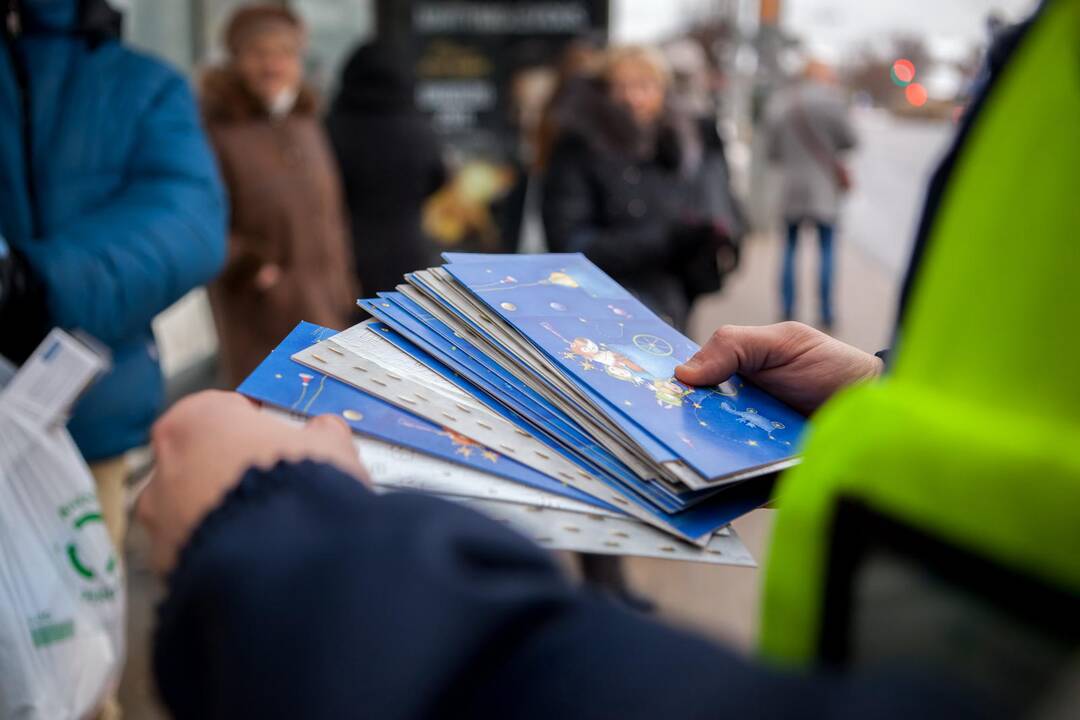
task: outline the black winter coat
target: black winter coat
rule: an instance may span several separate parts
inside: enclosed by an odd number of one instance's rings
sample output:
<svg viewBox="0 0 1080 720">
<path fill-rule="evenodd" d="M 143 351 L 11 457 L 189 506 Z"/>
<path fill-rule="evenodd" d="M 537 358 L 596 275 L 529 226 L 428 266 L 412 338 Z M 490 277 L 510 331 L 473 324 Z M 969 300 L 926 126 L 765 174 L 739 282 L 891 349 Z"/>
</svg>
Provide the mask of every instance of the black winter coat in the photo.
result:
<svg viewBox="0 0 1080 720">
<path fill-rule="evenodd" d="M 382 47 L 369 45 L 356 50 L 343 71 L 342 86 L 326 119 L 327 129 L 340 167 L 346 203 L 350 214 L 357 275 L 365 296 L 392 289 L 403 281 L 402 274 L 430 266 L 436 259 L 435 249 L 421 231 L 421 211 L 424 200 L 444 183 L 445 175 L 440 144 L 428 122 L 413 106 L 412 85 L 394 54 Z"/>
<path fill-rule="evenodd" d="M 724 228 L 711 214 L 703 195 L 720 184 L 727 191 L 727 179 L 718 137 L 704 144 L 698 125 L 670 118 L 664 121 L 653 143 L 644 142 L 623 112 L 604 101 L 594 100 L 589 107 L 582 107 L 576 123 L 565 127 L 552 153 L 544 181 L 542 211 L 549 250 L 556 252 L 581 252 L 676 327 L 684 328 L 690 305 L 698 294 L 719 289 L 721 279 L 716 256 L 721 242 L 738 241 L 730 223 Z"/>
<path fill-rule="evenodd" d="M 330 465 L 307 462 L 251 471 L 201 524 L 181 554 L 160 612 L 153 661 L 161 696 L 174 719 L 260 718 L 419 720 L 427 718 L 507 719 L 594 718 L 699 720 L 731 717 L 825 719 L 969 718 L 976 710 L 943 680 L 879 671 L 833 677 L 786 675 L 755 666 L 731 652 L 692 635 L 659 624 L 569 583 L 546 552 L 506 527 L 454 503 L 415 493 L 374 494 Z"/>
</svg>

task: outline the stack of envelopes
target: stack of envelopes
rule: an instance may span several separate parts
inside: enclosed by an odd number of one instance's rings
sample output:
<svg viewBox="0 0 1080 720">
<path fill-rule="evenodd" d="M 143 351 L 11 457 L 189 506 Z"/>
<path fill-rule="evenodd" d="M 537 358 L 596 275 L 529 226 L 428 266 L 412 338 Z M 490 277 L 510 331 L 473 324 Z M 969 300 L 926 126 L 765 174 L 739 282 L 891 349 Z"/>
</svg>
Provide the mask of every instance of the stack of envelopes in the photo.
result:
<svg viewBox="0 0 1080 720">
<path fill-rule="evenodd" d="M 253 397 L 299 413 L 336 412 L 365 434 L 431 454 L 430 444 L 403 435 L 446 438 L 445 459 L 463 463 L 592 510 L 591 515 L 643 523 L 699 547 L 707 547 L 717 530 L 767 500 L 775 472 L 795 462 L 794 452 L 805 418 L 737 376 L 718 386 L 693 389 L 674 379 L 674 368 L 699 349 L 579 254 L 489 255 L 447 253 L 445 266 L 411 273 L 396 291 L 359 302 L 375 319 L 338 334 L 302 325 L 239 389 Z M 687 551 L 684 545 L 667 542 L 669 553 Z"/>
</svg>

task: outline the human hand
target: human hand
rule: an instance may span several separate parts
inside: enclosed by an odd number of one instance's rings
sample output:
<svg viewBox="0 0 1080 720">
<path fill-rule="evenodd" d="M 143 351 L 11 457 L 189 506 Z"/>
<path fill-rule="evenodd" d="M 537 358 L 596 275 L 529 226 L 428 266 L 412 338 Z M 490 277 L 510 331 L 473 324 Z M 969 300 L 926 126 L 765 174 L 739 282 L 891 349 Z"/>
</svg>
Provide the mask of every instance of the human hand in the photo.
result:
<svg viewBox="0 0 1080 720">
<path fill-rule="evenodd" d="M 255 276 L 254 281 L 257 289 L 264 292 L 268 291 L 277 285 L 280 281 L 283 273 L 281 267 L 276 264 L 269 263 L 261 266 Z"/>
<path fill-rule="evenodd" d="M 295 461 L 310 459 L 329 463 L 365 482 L 369 480 L 352 442 L 350 430 L 344 422 L 331 415 L 316 417 L 300 428 L 257 410 L 256 406 L 235 392 L 206 391 L 181 400 L 154 425 L 150 438 L 156 458 L 155 475 L 138 501 L 137 515 L 148 531 L 152 542 L 151 563 L 158 572 L 166 573 L 175 565 L 178 554 L 205 515 L 215 507 L 250 467 L 269 468 L 280 460 Z"/>
<path fill-rule="evenodd" d="M 754 384 L 803 413 L 810 414 L 838 390 L 857 381 L 879 376 L 884 368 L 883 362 L 875 356 L 839 341 L 809 326 L 794 321 L 764 326 L 724 326 L 717 330 L 697 353 L 674 371 L 678 380 L 689 385 L 714 385 L 724 381 L 737 372 Z"/>
</svg>

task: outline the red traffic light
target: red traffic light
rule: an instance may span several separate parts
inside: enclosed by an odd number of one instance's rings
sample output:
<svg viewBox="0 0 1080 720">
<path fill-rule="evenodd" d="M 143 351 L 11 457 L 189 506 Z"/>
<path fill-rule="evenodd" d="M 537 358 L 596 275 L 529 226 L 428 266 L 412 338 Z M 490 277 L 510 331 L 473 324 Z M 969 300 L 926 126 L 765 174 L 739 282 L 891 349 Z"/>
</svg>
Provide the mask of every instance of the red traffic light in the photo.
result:
<svg viewBox="0 0 1080 720">
<path fill-rule="evenodd" d="M 904 86 L 912 82 L 914 79 L 916 71 L 914 64 L 906 59 L 902 58 L 896 60 L 892 66 L 892 74 L 897 84 Z"/>
<path fill-rule="evenodd" d="M 928 94 L 924 86 L 919 83 L 910 83 L 905 89 L 905 97 L 912 106 L 919 107 L 925 105 L 928 99 Z"/>
</svg>

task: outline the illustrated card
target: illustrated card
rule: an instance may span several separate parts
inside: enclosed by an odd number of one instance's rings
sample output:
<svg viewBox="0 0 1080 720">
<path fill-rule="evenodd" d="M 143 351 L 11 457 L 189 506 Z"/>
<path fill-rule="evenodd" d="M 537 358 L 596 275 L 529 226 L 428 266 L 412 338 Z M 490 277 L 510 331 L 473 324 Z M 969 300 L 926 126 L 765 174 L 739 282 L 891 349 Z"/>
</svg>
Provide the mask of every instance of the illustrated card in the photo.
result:
<svg viewBox="0 0 1080 720">
<path fill-rule="evenodd" d="M 489 473 L 536 488 L 595 505 L 597 501 L 592 497 L 502 455 L 464 436 L 403 410 L 290 359 L 293 354 L 334 336 L 337 331 L 304 322 L 299 324 L 236 390 L 254 400 L 291 412 L 308 416 L 332 414 L 342 418 L 356 432 Z"/>
<path fill-rule="evenodd" d="M 776 399 L 736 377 L 718 387 L 690 388 L 674 379 L 674 368 L 697 351 L 698 346 L 666 324 L 583 256 L 503 256 L 486 261 L 454 262 L 445 270 L 483 304 L 518 331 L 577 382 L 614 401 L 619 412 L 608 415 L 616 424 L 636 423 L 707 479 L 723 479 L 792 459 L 805 418 Z"/>
<path fill-rule="evenodd" d="M 535 424 L 524 418 L 503 403 L 501 394 L 496 390 L 485 398 L 485 392 L 474 386 L 471 392 L 473 397 L 509 421 L 523 428 L 535 438 L 595 475 L 608 477 L 608 481 L 623 485 L 639 496 L 642 501 L 654 504 L 665 512 L 676 512 L 686 506 L 653 484 L 641 480 L 603 449 L 587 438 L 581 439 L 581 445 L 575 445 L 579 437 L 566 434 L 556 425 Z M 458 353 L 441 353 L 439 348 L 429 346 L 437 355 L 433 356 L 422 347 L 393 331 L 394 316 L 387 315 L 391 328 L 376 322 L 370 326 L 383 338 L 432 371 L 463 388 L 468 388 L 471 371 L 459 363 Z M 378 303 L 363 301 L 361 305 L 374 314 L 385 313 L 389 310 Z"/>
</svg>

